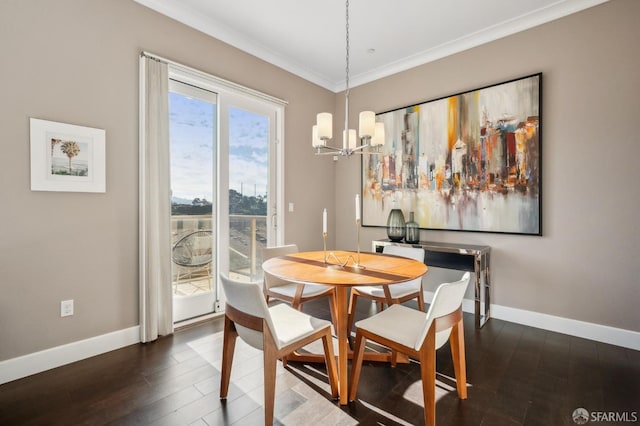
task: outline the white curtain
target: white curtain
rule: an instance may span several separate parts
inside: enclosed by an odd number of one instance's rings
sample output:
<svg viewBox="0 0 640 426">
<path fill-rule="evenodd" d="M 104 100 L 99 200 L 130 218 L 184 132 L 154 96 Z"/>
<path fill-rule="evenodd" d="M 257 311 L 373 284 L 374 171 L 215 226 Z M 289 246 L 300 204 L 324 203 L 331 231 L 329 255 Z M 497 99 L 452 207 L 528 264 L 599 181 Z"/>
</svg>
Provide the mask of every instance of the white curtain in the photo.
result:
<svg viewBox="0 0 640 426">
<path fill-rule="evenodd" d="M 140 233 L 139 239 L 140 253 L 140 320 L 141 342 L 150 342 L 160 336 L 173 333 L 172 302 L 170 204 L 170 164 L 168 94 L 168 68 L 167 63 L 142 55 L 140 65 Z"/>
</svg>

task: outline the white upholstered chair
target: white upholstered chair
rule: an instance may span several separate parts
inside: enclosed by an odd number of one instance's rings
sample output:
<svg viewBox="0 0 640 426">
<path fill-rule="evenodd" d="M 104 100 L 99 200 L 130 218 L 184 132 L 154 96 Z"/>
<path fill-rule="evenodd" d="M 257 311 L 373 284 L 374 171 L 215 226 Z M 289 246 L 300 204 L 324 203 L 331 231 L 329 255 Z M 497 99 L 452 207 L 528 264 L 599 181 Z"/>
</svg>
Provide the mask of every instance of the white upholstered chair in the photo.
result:
<svg viewBox="0 0 640 426">
<path fill-rule="evenodd" d="M 405 354 L 420 361 L 421 376 L 424 398 L 425 425 L 435 425 L 435 371 L 436 350 L 443 346 L 448 340 L 450 343 L 456 380 L 457 393 L 460 399 L 467 399 L 465 357 L 462 306 L 462 301 L 469 282 L 470 275 L 467 271 L 458 282 L 440 284 L 436 291 L 433 300 L 427 313 L 421 312 L 402 305 L 396 304 L 377 314 L 356 323 L 356 337 L 349 392 L 349 401 L 355 400 L 363 359 L 366 340 L 372 340 L 395 351 Z"/>
<path fill-rule="evenodd" d="M 308 301 L 323 297 L 328 297 L 330 311 L 333 322 L 335 325 L 335 314 L 336 310 L 335 289 L 331 286 L 293 283 L 289 281 L 283 280 L 265 272 L 264 277 L 264 292 L 267 302 L 272 298 L 290 303 L 294 309 L 302 310 L 302 304 Z M 282 256 L 299 252 L 296 244 L 283 245 L 285 246 L 269 247 L 263 249 L 263 261 L 276 257 Z"/>
<path fill-rule="evenodd" d="M 422 283 L 422 277 L 416 279 L 400 284 L 377 286 L 364 286 L 352 287 L 351 290 L 348 312 L 348 326 L 347 330 L 351 333 L 355 316 L 357 301 L 358 298 L 364 298 L 377 302 L 379 312 L 383 309 L 383 304 L 388 306 L 398 303 L 403 303 L 409 300 L 417 299 L 419 310 L 424 311 L 424 299 Z M 424 263 L 425 254 L 424 249 L 420 248 L 405 246 L 385 245 L 382 253 L 410 258 Z"/>
<path fill-rule="evenodd" d="M 220 398 L 225 399 L 228 394 L 236 338 L 239 337 L 252 347 L 263 351 L 264 359 L 264 389 L 265 425 L 273 425 L 276 372 L 276 360 L 314 341 L 322 339 L 324 349 L 327 372 L 332 397 L 336 398 L 338 394 L 338 382 L 336 362 L 334 355 L 330 322 L 307 315 L 285 304 L 268 307 L 262 292 L 261 283 L 253 282 L 241 282 L 232 280 L 224 275 L 220 275 L 226 299 Z"/>
</svg>

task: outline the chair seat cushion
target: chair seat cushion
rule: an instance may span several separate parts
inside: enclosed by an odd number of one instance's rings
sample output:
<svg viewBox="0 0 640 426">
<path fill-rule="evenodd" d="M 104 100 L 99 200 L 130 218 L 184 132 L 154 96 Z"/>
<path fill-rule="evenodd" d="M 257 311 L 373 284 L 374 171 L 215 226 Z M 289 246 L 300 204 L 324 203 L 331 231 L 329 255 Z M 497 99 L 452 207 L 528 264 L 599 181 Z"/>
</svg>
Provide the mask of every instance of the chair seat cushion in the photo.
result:
<svg viewBox="0 0 640 426">
<path fill-rule="evenodd" d="M 313 285 L 304 285 L 302 296 L 303 298 L 315 296 L 325 293 L 329 293 L 332 289 L 332 287 L 321 285 Z M 278 294 L 284 296 L 288 298 L 292 298 L 295 296 L 298 284 L 292 283 L 279 286 L 271 287 L 270 292 Z"/>
<path fill-rule="evenodd" d="M 411 294 L 416 293 L 420 291 L 420 282 L 411 281 L 405 283 L 389 285 L 389 290 L 392 298 L 401 298 Z M 360 293 L 365 295 L 369 295 L 375 297 L 385 297 L 384 291 L 382 286 L 359 286 L 354 288 Z"/>
<path fill-rule="evenodd" d="M 311 316 L 292 308 L 286 304 L 279 304 L 269 308 L 276 335 L 276 343 L 279 349 L 291 343 L 307 336 L 321 329 L 331 327 L 331 322 Z"/>
<path fill-rule="evenodd" d="M 395 304 L 377 314 L 362 320 L 355 323 L 356 327 L 370 332 L 403 345 L 410 348 L 414 348 L 418 339 L 421 337 L 421 333 L 425 326 L 427 321 L 427 314 L 423 312 L 401 305 Z"/>
</svg>

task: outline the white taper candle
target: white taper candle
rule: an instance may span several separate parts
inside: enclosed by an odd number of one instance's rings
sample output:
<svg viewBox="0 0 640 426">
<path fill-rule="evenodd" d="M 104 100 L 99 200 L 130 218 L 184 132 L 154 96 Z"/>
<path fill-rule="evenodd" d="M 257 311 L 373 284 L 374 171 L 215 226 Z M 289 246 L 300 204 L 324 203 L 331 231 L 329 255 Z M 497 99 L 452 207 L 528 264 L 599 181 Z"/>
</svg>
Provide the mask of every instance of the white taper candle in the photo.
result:
<svg viewBox="0 0 640 426">
<path fill-rule="evenodd" d="M 323 234 L 326 234 L 327 232 L 327 212 L 326 207 L 323 211 L 322 222 L 323 230 Z"/>
</svg>

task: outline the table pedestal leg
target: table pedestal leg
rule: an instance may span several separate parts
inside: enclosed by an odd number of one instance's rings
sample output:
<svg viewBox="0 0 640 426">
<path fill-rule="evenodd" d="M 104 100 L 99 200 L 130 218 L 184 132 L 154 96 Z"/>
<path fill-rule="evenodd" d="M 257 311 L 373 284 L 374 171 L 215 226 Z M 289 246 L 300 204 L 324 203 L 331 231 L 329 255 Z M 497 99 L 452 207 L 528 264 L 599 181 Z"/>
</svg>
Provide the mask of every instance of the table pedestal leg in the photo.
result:
<svg viewBox="0 0 640 426">
<path fill-rule="evenodd" d="M 338 359 L 339 381 L 339 399 L 340 405 L 346 405 L 348 402 L 348 383 L 347 379 L 348 375 L 348 357 L 349 347 L 348 338 L 349 330 L 346 329 L 347 325 L 347 288 L 344 286 L 336 286 L 337 310 L 336 314 L 337 320 L 336 330 L 338 342 Z"/>
</svg>

